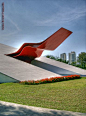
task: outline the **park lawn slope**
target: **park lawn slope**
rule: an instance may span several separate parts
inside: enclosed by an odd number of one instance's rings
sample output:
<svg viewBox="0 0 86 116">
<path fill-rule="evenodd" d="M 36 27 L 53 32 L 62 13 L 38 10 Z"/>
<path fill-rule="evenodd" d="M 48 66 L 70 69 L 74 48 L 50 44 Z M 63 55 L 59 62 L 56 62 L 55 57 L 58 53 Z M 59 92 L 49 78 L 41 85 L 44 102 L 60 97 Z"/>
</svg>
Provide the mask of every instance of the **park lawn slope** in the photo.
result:
<svg viewBox="0 0 86 116">
<path fill-rule="evenodd" d="M 3 101 L 12 102 L 21 104 L 25 105 L 41 107 L 47 108 L 60 110 L 64 110 L 78 112 L 86 113 L 86 77 L 82 77 L 81 79 L 70 80 L 66 81 L 51 83 L 42 84 L 36 85 L 25 85 L 17 83 L 8 83 L 0 84 L 0 100 Z"/>
</svg>

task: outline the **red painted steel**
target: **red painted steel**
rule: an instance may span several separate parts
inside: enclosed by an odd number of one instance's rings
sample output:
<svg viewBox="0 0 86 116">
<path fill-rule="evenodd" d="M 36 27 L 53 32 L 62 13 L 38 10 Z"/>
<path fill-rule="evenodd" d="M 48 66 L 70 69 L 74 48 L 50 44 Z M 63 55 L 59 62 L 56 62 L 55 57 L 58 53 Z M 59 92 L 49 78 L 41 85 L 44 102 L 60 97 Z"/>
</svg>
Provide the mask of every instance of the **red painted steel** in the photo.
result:
<svg viewBox="0 0 86 116">
<path fill-rule="evenodd" d="M 66 29 L 62 28 L 61 28 L 49 37 L 40 45 L 37 47 L 39 48 L 47 50 L 54 50 L 67 38 L 72 32 Z"/>
<path fill-rule="evenodd" d="M 19 50 L 14 53 L 8 54 L 6 55 L 13 57 L 27 62 L 31 62 L 34 58 L 38 57 L 42 56 L 41 55 L 44 50 L 54 50 L 68 37 L 71 33 L 72 35 L 72 32 L 64 28 L 61 28 L 45 40 L 43 42 L 37 43 L 25 43 L 21 46 Z"/>
</svg>

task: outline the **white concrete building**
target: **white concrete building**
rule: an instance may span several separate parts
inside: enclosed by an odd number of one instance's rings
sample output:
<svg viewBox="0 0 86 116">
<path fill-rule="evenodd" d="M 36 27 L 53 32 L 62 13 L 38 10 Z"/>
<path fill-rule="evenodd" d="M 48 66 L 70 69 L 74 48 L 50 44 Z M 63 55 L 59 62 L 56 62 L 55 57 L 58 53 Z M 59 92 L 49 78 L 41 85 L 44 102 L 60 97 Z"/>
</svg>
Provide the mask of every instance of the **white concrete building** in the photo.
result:
<svg viewBox="0 0 86 116">
<path fill-rule="evenodd" d="M 66 53 L 62 53 L 61 55 L 60 53 L 60 57 L 64 62 L 66 59 Z"/>
<path fill-rule="evenodd" d="M 73 63 L 71 62 L 76 62 L 76 54 L 73 50 L 70 54 L 69 52 L 69 64 Z"/>
</svg>

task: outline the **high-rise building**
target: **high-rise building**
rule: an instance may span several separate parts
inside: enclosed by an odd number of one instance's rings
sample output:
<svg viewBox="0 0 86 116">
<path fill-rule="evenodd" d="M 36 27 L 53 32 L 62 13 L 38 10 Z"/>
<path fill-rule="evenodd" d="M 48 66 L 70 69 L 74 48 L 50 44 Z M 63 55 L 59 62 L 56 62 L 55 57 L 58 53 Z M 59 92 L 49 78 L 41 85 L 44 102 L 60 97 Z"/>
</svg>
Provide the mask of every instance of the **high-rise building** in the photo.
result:
<svg viewBox="0 0 86 116">
<path fill-rule="evenodd" d="M 73 63 L 71 62 L 76 62 L 76 54 L 73 50 L 70 54 L 69 52 L 69 64 Z"/>
<path fill-rule="evenodd" d="M 60 53 L 60 60 L 61 58 L 64 62 L 66 59 L 66 53 L 62 53 L 61 55 Z"/>
</svg>

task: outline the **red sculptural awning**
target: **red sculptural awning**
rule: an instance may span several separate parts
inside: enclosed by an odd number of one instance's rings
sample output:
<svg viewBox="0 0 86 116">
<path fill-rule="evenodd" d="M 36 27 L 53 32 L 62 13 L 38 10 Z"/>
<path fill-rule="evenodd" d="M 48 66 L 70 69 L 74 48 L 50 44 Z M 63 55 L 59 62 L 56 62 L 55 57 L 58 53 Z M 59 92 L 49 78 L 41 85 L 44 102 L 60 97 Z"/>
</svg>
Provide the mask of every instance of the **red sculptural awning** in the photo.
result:
<svg viewBox="0 0 86 116">
<path fill-rule="evenodd" d="M 37 43 L 24 43 L 17 52 L 9 54 L 6 55 L 11 56 L 22 60 L 27 59 L 32 60 L 37 57 L 40 57 L 43 51 L 46 50 L 54 50 L 68 37 L 71 33 L 72 35 L 72 32 L 64 28 L 61 28 L 45 40 L 43 42 Z"/>
</svg>

